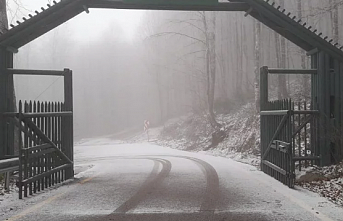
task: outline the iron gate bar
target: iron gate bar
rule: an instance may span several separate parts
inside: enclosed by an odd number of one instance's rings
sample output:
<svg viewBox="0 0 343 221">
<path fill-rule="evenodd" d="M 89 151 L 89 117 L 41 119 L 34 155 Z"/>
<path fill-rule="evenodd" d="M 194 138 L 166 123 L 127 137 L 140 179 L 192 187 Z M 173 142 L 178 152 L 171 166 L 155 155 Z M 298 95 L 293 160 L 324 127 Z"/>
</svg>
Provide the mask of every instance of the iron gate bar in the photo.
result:
<svg viewBox="0 0 343 221">
<path fill-rule="evenodd" d="M 73 164 L 73 161 L 72 161 L 60 150 L 59 149 L 50 139 L 50 138 L 45 135 L 30 119 L 26 118 L 27 119 L 23 119 L 37 135 L 39 135 L 41 139 L 42 139 L 46 142 L 52 145 L 53 148 L 57 150 L 57 151 L 64 159 L 68 161 L 68 163 Z"/>
<path fill-rule="evenodd" d="M 283 117 L 279 125 L 278 126 L 276 131 L 271 139 L 271 141 L 268 146 L 262 158 L 262 160 L 266 160 L 265 159 L 271 148 L 272 143 L 279 134 L 280 133 L 282 128 L 286 122 L 290 115 L 289 116 L 289 112 L 288 110 L 288 114 L 284 116 Z"/>
<path fill-rule="evenodd" d="M 317 74 L 317 69 L 288 69 L 272 68 L 268 68 L 268 73 L 271 74 Z"/>
<path fill-rule="evenodd" d="M 19 75 L 30 75 L 45 76 L 49 75 L 54 76 L 63 76 L 64 72 L 65 71 L 51 70 L 38 70 L 20 69 L 11 69 L 9 68 L 6 70 L 8 74 Z"/>
<path fill-rule="evenodd" d="M 310 123 L 310 122 L 314 117 L 315 116 L 312 115 L 308 116 L 304 122 L 300 125 L 299 126 L 293 133 L 292 136 L 293 137 L 298 133 L 302 130 L 301 129 L 305 127 L 306 125 L 306 124 Z"/>
</svg>

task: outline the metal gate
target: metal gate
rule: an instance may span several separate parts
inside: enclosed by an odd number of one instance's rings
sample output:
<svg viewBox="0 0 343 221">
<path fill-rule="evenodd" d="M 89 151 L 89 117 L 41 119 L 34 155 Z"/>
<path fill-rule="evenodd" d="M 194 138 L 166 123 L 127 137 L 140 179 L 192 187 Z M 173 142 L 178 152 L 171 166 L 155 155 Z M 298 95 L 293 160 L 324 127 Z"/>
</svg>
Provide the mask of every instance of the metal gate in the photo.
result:
<svg viewBox="0 0 343 221">
<path fill-rule="evenodd" d="M 265 67 L 261 68 L 260 83 L 260 110 L 261 152 L 261 170 L 267 174 L 273 177 L 293 189 L 295 182 L 295 169 L 301 170 L 302 167 L 318 164 L 320 160 L 318 144 L 318 121 L 319 111 L 313 109 L 313 105 L 303 102 L 294 103 L 289 99 L 273 101 L 268 101 L 268 74 L 285 74 L 290 73 L 311 74 L 316 70 L 294 70 L 270 69 Z"/>
<path fill-rule="evenodd" d="M 73 177 L 74 176 L 73 167 L 73 105 L 72 82 L 72 72 L 67 69 L 63 71 L 17 70 L 9 70 L 12 74 L 39 75 L 52 75 L 64 77 L 64 102 L 40 102 L 35 101 L 25 102 L 19 101 L 18 109 L 18 113 L 4 113 L 8 123 L 13 124 L 14 132 L 18 135 L 19 161 L 19 171 L 18 176 L 19 198 L 26 197 L 40 191 Z"/>
</svg>

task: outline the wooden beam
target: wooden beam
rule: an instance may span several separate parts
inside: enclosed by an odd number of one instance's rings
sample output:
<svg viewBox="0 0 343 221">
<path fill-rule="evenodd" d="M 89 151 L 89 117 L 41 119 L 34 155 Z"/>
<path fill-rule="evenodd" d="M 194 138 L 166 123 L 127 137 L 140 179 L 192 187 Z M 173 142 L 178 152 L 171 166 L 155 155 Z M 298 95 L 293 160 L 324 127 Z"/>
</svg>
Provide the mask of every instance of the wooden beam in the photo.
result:
<svg viewBox="0 0 343 221">
<path fill-rule="evenodd" d="M 46 76 L 63 76 L 64 71 L 52 70 L 37 70 L 19 69 L 12 69 L 11 68 L 7 69 L 7 71 L 8 74 L 19 75 L 29 75 Z"/>
<path fill-rule="evenodd" d="M 343 62 L 343 52 L 339 49 L 316 34 L 309 30 L 305 27 L 278 10 L 268 3 L 264 1 L 246 0 L 254 9 L 257 13 L 252 13 L 252 15 L 262 23 L 266 24 L 266 21 L 271 21 L 275 24 L 281 27 L 285 30 L 283 34 L 281 31 L 274 30 L 276 31 L 300 47 L 307 51 L 317 48 L 324 51 L 328 53 L 337 59 Z M 291 39 L 286 33 L 290 33 L 292 37 Z M 298 44 L 302 41 L 302 45 Z"/>
<path fill-rule="evenodd" d="M 41 179 L 41 178 L 49 176 L 49 175 L 64 169 L 68 169 L 67 168 L 72 166 L 72 164 L 66 164 L 59 166 L 48 171 L 43 173 L 27 179 L 22 181 L 23 184 L 27 184 L 34 181 Z"/>
<path fill-rule="evenodd" d="M 151 10 L 165 10 L 188 11 L 248 11 L 250 7 L 248 4 L 244 3 L 221 3 L 210 5 L 198 5 L 194 4 L 190 5 L 182 4 L 178 5 L 164 4 L 147 4 L 139 3 L 133 4 L 125 3 L 120 1 L 108 0 L 86 0 L 84 4 L 91 8 L 97 8 L 120 9 L 128 9 Z"/>
<path fill-rule="evenodd" d="M 0 157 L 4 156 L 5 154 L 5 149 L 6 149 L 5 145 L 6 133 L 5 135 L 6 127 L 6 119 L 1 115 L 7 111 L 6 105 L 7 99 L 6 95 L 7 81 L 7 75 L 5 71 L 7 67 L 6 66 L 6 51 L 5 49 L 0 47 Z"/>
<path fill-rule="evenodd" d="M 264 116 L 268 116 L 283 115 L 287 115 L 289 112 L 289 110 L 275 110 L 271 111 L 262 111 L 261 110 L 260 115 Z"/>
<path fill-rule="evenodd" d="M 28 118 L 45 117 L 61 117 L 72 116 L 73 113 L 70 111 L 65 111 L 63 112 L 48 112 L 42 113 L 44 112 L 36 113 L 22 113 L 23 118 Z"/>
<path fill-rule="evenodd" d="M 319 156 L 303 156 L 299 157 L 293 157 L 292 159 L 293 161 L 308 160 L 319 160 L 322 158 Z"/>
<path fill-rule="evenodd" d="M 19 158 L 10 158 L 12 159 L 0 160 L 0 169 L 2 169 L 10 167 L 18 166 L 19 164 Z"/>
<path fill-rule="evenodd" d="M 276 165 L 268 161 L 264 160 L 263 159 L 262 163 L 271 168 L 275 170 L 284 175 L 287 175 L 287 172 L 283 169 Z"/>
<path fill-rule="evenodd" d="M 269 74 L 317 74 L 317 70 L 315 69 L 287 69 L 273 68 L 269 68 L 268 71 Z"/>
<path fill-rule="evenodd" d="M 37 27 L 46 26 L 46 21 L 50 19 L 55 20 L 62 16 L 56 12 L 60 11 L 63 16 L 65 12 L 66 14 L 66 9 L 65 11 L 66 6 L 71 7 L 69 6 L 79 5 L 80 0 L 65 0 L 41 12 L 35 16 L 26 20 L 26 21 L 14 27 L 4 34 L 0 36 L 0 45 L 13 46 L 11 47 L 20 48 L 13 45 L 12 44 L 14 39 L 20 39 L 24 38 L 28 35 L 28 31 L 37 29 Z M 11 41 L 12 43 L 9 42 Z"/>
</svg>

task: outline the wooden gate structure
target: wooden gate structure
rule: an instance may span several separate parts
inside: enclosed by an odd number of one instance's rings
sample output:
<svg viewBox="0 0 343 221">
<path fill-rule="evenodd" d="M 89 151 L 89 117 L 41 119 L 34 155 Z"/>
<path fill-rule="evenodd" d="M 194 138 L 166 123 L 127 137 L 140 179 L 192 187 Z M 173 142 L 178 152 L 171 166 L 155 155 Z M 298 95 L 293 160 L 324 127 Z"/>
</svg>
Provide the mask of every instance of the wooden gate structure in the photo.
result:
<svg viewBox="0 0 343 221">
<path fill-rule="evenodd" d="M 73 101 L 72 86 L 72 72 L 68 69 L 61 71 L 14 70 L 8 68 L 8 72 L 15 75 L 41 75 L 64 76 L 64 102 L 43 102 L 35 101 L 25 102 L 19 101 L 18 112 L 7 112 L 3 114 L 4 119 L 7 125 L 6 134 L 13 132 L 10 129 L 14 128 L 17 141 L 18 141 L 18 155 L 19 163 L 18 167 L 19 177 L 18 181 L 19 191 L 19 198 L 26 197 L 68 179 L 73 177 L 73 109 L 72 105 Z M 14 145 L 14 140 L 7 140 L 6 146 Z M 14 152 L 13 148 L 6 148 Z M 11 155 L 15 158 L 17 156 Z"/>
<path fill-rule="evenodd" d="M 250 15 L 304 50 L 311 56 L 311 70 L 274 70 L 275 72 L 302 73 L 311 74 L 312 102 L 311 109 L 295 110 L 291 101 L 280 101 L 274 102 L 268 101 L 268 86 L 267 73 L 272 74 L 273 70 L 263 68 L 261 72 L 261 131 L 261 145 L 262 167 L 263 171 L 292 187 L 294 180 L 294 166 L 296 162 L 308 161 L 322 165 L 328 165 L 343 158 L 340 139 L 343 125 L 343 47 L 323 36 L 311 27 L 269 0 L 232 0 L 224 2 L 217 0 L 101 0 L 62 0 L 42 9 L 41 13 L 36 10 L 36 15 L 30 15 L 0 35 L 0 159 L 14 154 L 16 129 L 14 125 L 7 125 L 5 113 L 15 113 L 13 87 L 13 73 L 22 71 L 13 69 L 13 55 L 22 47 L 35 39 L 83 12 L 89 13 L 90 8 L 170 10 L 205 11 L 244 11 L 246 16 Z M 41 133 L 43 128 L 37 129 L 40 125 L 31 122 L 41 121 L 43 117 L 50 117 L 34 114 L 23 113 L 17 113 L 21 128 L 26 128 L 36 135 L 32 142 L 33 146 L 21 147 L 30 152 L 45 151 L 46 143 L 56 150 L 57 165 L 72 164 L 72 148 L 69 151 L 69 155 L 61 150 L 58 143 L 54 143 L 49 135 Z M 311 146 L 302 147 L 301 134 L 303 130 L 310 134 L 311 140 Z M 29 174 L 40 173 L 38 167 L 30 167 L 30 161 L 23 161 L 25 166 L 29 165 Z M 23 181 L 25 186 L 39 176 L 35 174 L 36 178 L 30 178 L 28 174 Z M 36 165 L 43 157 L 35 157 L 40 155 L 34 155 L 30 159 L 39 160 L 32 164 Z M 67 118 L 66 113 L 51 116 Z M 51 167 L 47 173 L 56 173 Z M 336 134 L 336 140 L 329 136 Z M 64 130 L 69 130 L 62 126 L 62 135 Z M 38 73 L 45 74 L 44 70 Z M 27 158 L 27 151 L 24 156 Z M 65 158 L 62 153 L 66 154 Z M 72 177 L 71 175 L 64 178 Z"/>
<path fill-rule="evenodd" d="M 295 168 L 301 169 L 302 166 L 319 165 L 321 159 L 318 138 L 318 129 L 319 111 L 313 109 L 313 105 L 306 102 L 298 103 L 293 102 L 289 99 L 272 101 L 268 101 L 268 74 L 316 74 L 317 70 L 312 69 L 306 70 L 268 69 L 268 67 L 261 67 L 260 82 L 261 89 L 260 97 L 261 121 L 260 125 L 261 137 L 261 170 L 290 187 L 294 187 L 295 179 Z"/>
</svg>

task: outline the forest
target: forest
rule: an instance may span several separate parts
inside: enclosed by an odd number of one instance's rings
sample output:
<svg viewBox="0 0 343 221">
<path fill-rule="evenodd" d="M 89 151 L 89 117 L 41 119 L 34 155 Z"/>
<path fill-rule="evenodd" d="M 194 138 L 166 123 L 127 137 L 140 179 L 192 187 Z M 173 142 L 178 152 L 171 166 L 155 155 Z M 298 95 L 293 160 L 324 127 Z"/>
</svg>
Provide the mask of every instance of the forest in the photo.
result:
<svg viewBox="0 0 343 221">
<path fill-rule="evenodd" d="M 259 86 L 259 70 L 263 65 L 275 68 L 310 68 L 309 59 L 305 52 L 267 27 L 241 12 L 188 12 L 166 11 L 141 11 L 135 30 L 129 39 L 125 33 L 126 26 L 108 18 L 102 18 L 102 11 L 94 10 L 88 15 L 82 15 L 74 20 L 81 20 L 90 15 L 97 25 L 105 27 L 96 37 L 73 38 L 76 28 L 72 20 L 22 48 L 15 58 L 15 68 L 36 69 L 58 69 L 69 68 L 73 70 L 74 84 L 75 135 L 77 139 L 114 133 L 125 129 L 142 128 L 143 121 L 147 119 L 155 126 L 161 125 L 169 119 L 191 113 L 207 117 L 213 128 L 220 127 L 216 114 L 228 113 L 232 110 L 253 101 L 258 112 Z M 340 44 L 342 37 L 342 0 L 277 0 L 277 4 L 327 36 Z M 18 100 L 60 101 L 63 97 L 62 90 L 63 80 L 59 78 L 45 77 L 20 77 L 15 78 L 16 95 Z M 280 75 L 270 80 L 270 99 L 292 98 L 294 100 L 308 100 L 310 95 L 310 82 L 308 77 L 294 75 L 290 76 Z M 31 10 L 26 8 L 24 0 L 8 4 L 9 23 L 14 22 Z M 93 32 L 90 25 L 89 33 Z"/>
</svg>

